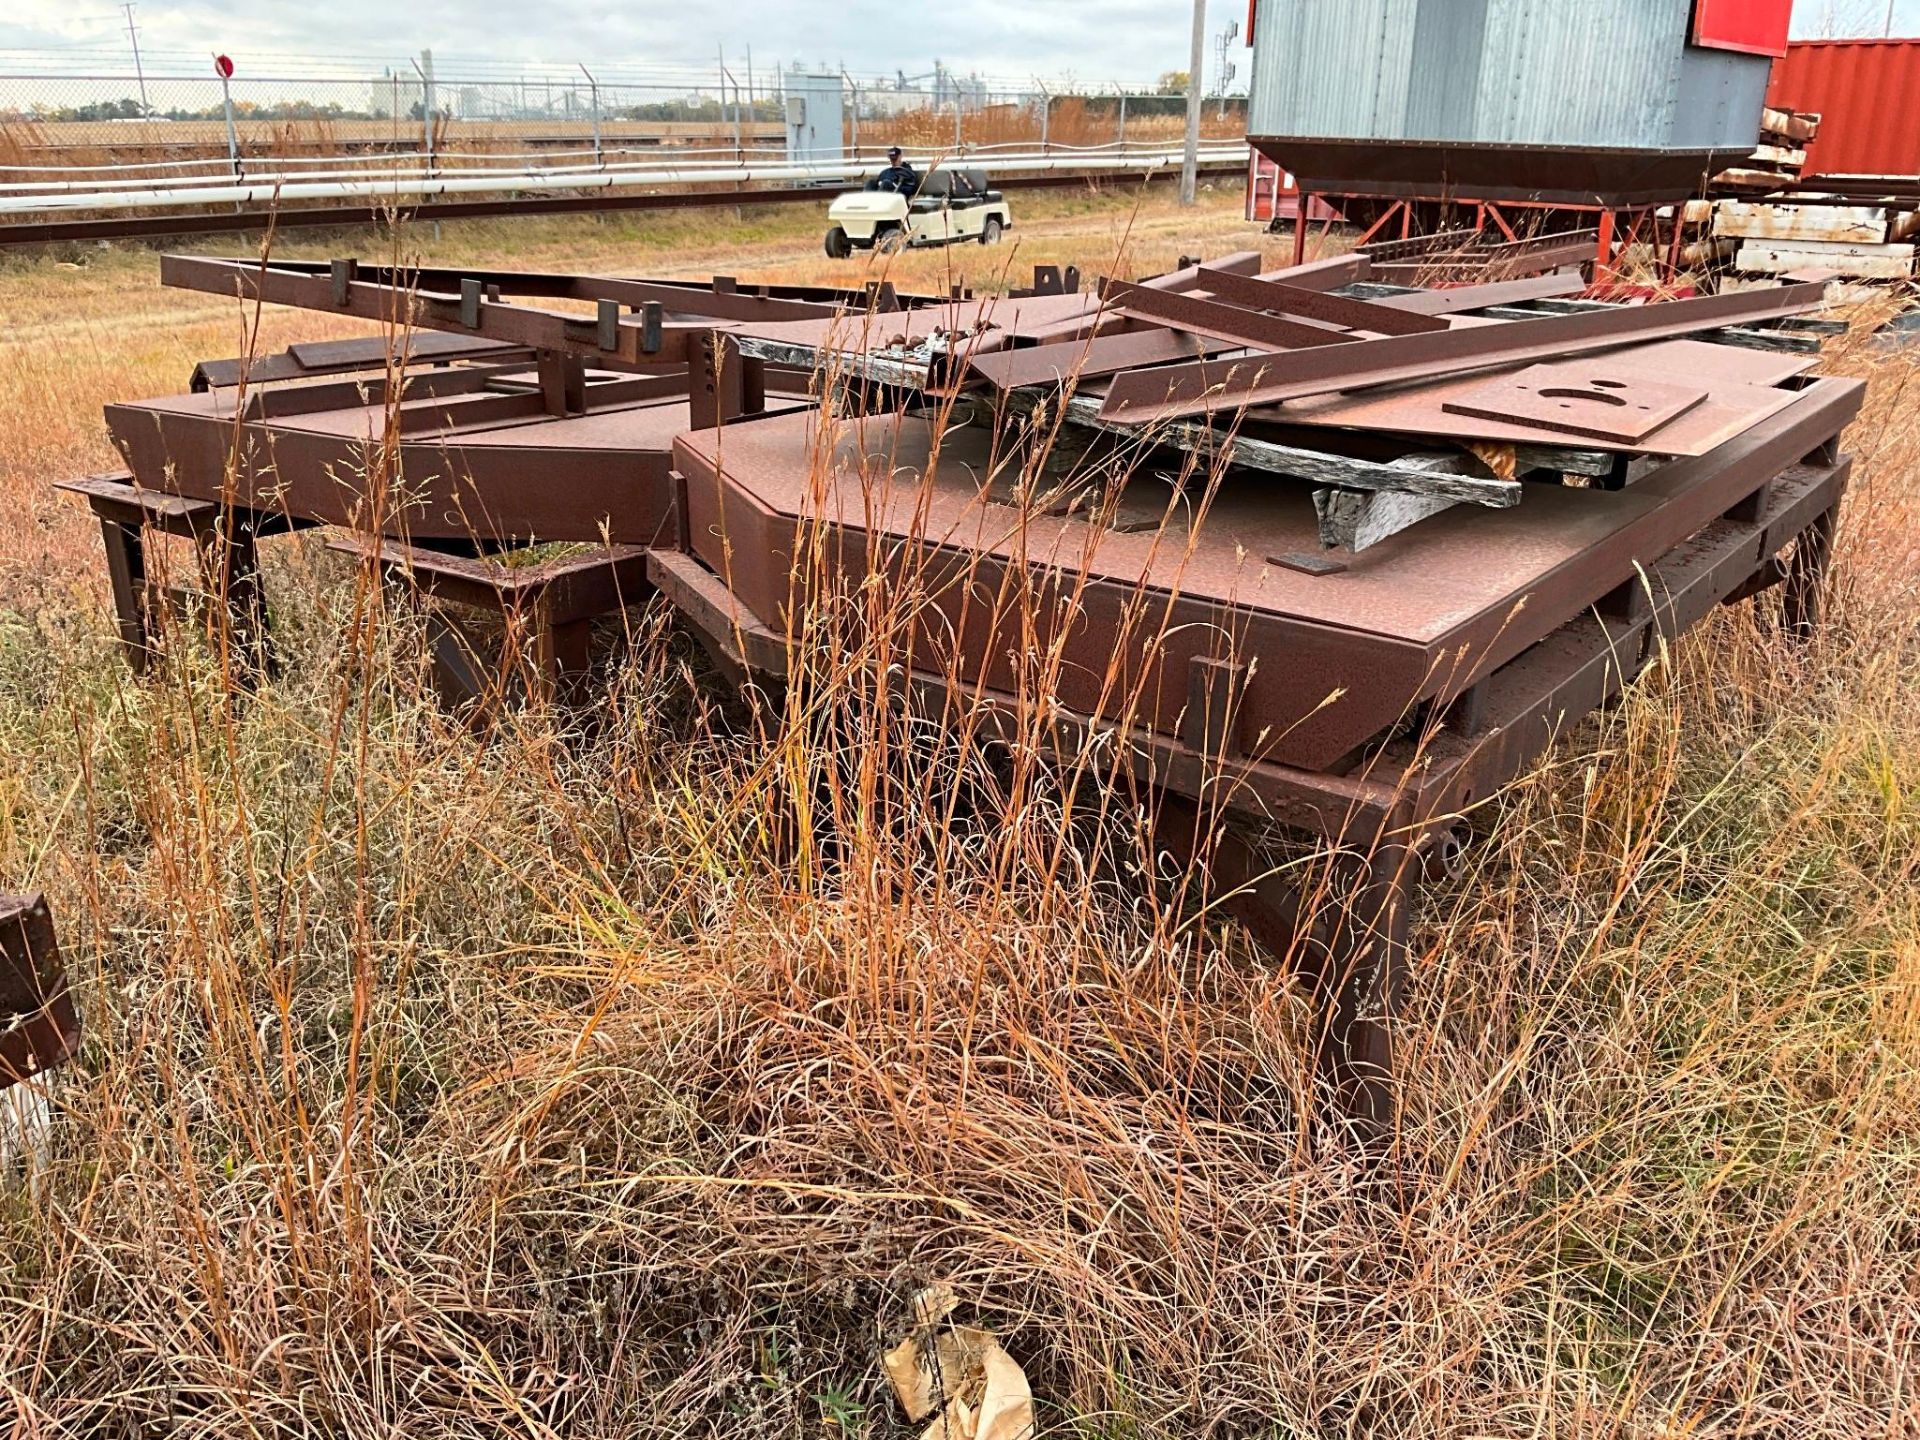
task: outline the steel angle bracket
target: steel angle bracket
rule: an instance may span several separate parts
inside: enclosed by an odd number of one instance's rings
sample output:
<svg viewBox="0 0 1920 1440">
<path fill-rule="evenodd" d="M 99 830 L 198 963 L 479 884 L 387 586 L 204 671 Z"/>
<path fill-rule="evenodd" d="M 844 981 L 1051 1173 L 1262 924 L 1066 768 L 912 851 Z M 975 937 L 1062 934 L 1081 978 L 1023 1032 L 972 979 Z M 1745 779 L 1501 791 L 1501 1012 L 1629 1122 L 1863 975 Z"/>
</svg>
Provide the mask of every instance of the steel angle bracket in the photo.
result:
<svg viewBox="0 0 1920 1440">
<path fill-rule="evenodd" d="M 82 1028 L 60 962 L 51 914 L 41 893 L 0 897 L 0 1091 L 23 1082 L 68 1061 L 78 1050 Z"/>
</svg>

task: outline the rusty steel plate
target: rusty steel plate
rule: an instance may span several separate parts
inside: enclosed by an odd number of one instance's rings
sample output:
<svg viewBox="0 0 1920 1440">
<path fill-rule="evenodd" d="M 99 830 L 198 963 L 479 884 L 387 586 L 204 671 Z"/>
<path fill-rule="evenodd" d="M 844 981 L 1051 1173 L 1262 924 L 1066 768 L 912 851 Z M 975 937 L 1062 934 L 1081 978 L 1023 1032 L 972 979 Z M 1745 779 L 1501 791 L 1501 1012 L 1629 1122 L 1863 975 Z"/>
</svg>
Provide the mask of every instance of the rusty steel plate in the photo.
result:
<svg viewBox="0 0 1920 1440">
<path fill-rule="evenodd" d="M 1582 447 L 1679 456 L 1702 455 L 1792 403 L 1798 391 L 1783 387 L 1817 363 L 1817 357 L 1755 350 L 1692 340 L 1667 340 L 1640 346 L 1608 358 L 1655 379 L 1680 378 L 1696 381 L 1708 390 L 1707 399 L 1636 443 L 1589 440 Z M 1299 400 L 1248 410 L 1247 424 L 1274 423 L 1520 444 L 1564 444 L 1567 434 L 1510 419 L 1477 418 L 1454 412 L 1446 403 L 1488 382 L 1488 371 L 1462 377 Z"/>
<path fill-rule="evenodd" d="M 876 556 L 900 575 L 918 575 L 943 619 L 917 644 L 958 646 L 957 668 L 987 685 L 1009 689 L 1012 657 L 984 595 L 1038 592 L 1038 647 L 1057 639 L 1068 662 L 1059 680 L 1062 704 L 1097 714 L 1112 703 L 1107 675 L 1118 664 L 1137 715 L 1163 728 L 1176 726 L 1187 695 L 1186 668 L 1225 645 L 1257 657 L 1245 703 L 1272 759 L 1316 769 L 1332 765 L 1397 720 L 1416 699 L 1465 685 L 1568 621 L 1833 435 L 1860 403 L 1857 383 L 1824 378 L 1710 457 L 1673 461 L 1622 491 L 1529 485 L 1524 503 L 1504 511 L 1458 506 L 1352 556 L 1345 572 L 1313 577 L 1268 560 L 1320 549 L 1310 488 L 1272 484 L 1271 477 L 1229 476 L 1192 533 L 1176 513 L 1170 535 L 1102 527 L 1074 514 L 1034 513 L 984 484 L 999 458 L 982 426 L 959 426 L 937 440 L 926 416 L 877 416 L 837 422 L 796 414 L 678 440 L 674 460 L 687 479 L 688 546 L 751 610 L 779 629 L 786 624 L 797 534 L 822 526 L 845 583 L 858 587 Z M 1133 630 L 1143 591 L 1166 621 L 1148 634 Z"/>
<path fill-rule="evenodd" d="M 1538 365 L 1492 379 L 1441 403 L 1449 413 L 1513 422 L 1620 444 L 1633 444 L 1703 402 L 1710 393 L 1704 388 L 1652 379 L 1630 367 L 1601 356 L 1593 360 Z"/>
</svg>

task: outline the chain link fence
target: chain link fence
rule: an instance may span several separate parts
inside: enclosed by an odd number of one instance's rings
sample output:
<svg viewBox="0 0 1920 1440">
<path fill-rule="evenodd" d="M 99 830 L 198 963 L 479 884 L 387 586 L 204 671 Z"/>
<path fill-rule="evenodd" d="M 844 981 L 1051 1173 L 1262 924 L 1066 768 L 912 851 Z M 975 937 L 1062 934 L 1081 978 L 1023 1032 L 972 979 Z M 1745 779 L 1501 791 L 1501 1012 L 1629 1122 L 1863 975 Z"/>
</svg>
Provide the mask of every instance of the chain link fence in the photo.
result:
<svg viewBox="0 0 1920 1440">
<path fill-rule="evenodd" d="M 789 142 L 788 75 L 778 70 L 745 76 L 724 67 L 644 78 L 600 78 L 584 66 L 509 77 L 436 72 L 430 54 L 356 77 L 299 73 L 308 66 L 281 60 L 275 74 L 234 76 L 224 89 L 218 76 L 159 72 L 80 74 L 0 73 L 0 169 L 18 180 L 40 171 L 73 174 L 94 167 L 180 174 L 270 158 L 280 165 L 379 157 L 383 162 L 460 155 L 469 163 L 544 161 L 618 162 L 651 153 L 761 158 L 786 152 Z M 1184 125 L 1185 95 L 1093 88 L 1002 87 L 939 69 L 919 79 L 841 76 L 842 143 L 851 153 L 877 155 L 888 143 L 942 151 L 1007 146 L 1086 148 L 1176 142 Z M 1202 134 L 1223 139 L 1244 135 L 1245 99 L 1209 99 Z"/>
</svg>

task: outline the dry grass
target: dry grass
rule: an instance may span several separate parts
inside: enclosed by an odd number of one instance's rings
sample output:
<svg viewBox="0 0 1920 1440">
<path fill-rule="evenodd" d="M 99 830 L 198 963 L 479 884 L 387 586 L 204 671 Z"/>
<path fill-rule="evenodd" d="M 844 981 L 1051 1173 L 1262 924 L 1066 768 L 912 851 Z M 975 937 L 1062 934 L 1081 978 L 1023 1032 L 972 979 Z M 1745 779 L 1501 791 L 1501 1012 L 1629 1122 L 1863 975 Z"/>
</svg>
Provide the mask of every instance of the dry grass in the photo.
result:
<svg viewBox="0 0 1920 1440">
<path fill-rule="evenodd" d="M 0 1190 L 0 1392 L 22 1434 L 891 1435 L 900 1430 L 876 1380 L 878 1328 L 925 1277 L 950 1277 L 1033 1376 L 1050 1428 L 1084 1436 L 1909 1436 L 1920 1434 L 1920 897 L 1920 611 L 1913 361 L 1858 343 L 1832 363 L 1873 375 L 1832 626 L 1805 651 L 1730 610 L 1483 814 L 1472 870 L 1422 911 L 1407 1011 L 1405 1116 L 1385 1164 L 1302 1131 L 1297 996 L 1236 932 L 1125 879 L 1141 851 L 1132 815 L 1064 772 L 905 725 L 886 690 L 902 615 L 823 603 L 777 736 L 765 716 L 723 706 L 657 612 L 641 616 L 595 737 L 522 714 L 482 741 L 424 700 L 413 638 L 359 577 L 292 547 L 271 575 L 288 672 L 247 705 L 224 703 L 213 658 L 188 654 L 143 688 L 117 665 L 72 521 L 15 523 L 0 631 L 1 876 L 51 891 L 90 1028 L 36 1182 Z M 100 399 L 179 384 L 189 352 L 235 349 L 235 317 L 169 318 L 200 296 L 111 297 L 115 272 L 13 268 L 0 281 L 27 324 L 67 326 L 58 359 L 8 334 L 0 377 L 31 402 L 0 421 L 9 511 L 97 449 Z M 440 254 L 648 270 L 640 240 L 556 227 L 449 238 Z M 1093 208 L 1028 257 L 1102 264 L 1123 214 Z M 755 257 L 812 237 L 772 222 L 732 258 L 752 276 L 815 270 Z M 273 316 L 270 344 L 316 328 Z"/>
</svg>

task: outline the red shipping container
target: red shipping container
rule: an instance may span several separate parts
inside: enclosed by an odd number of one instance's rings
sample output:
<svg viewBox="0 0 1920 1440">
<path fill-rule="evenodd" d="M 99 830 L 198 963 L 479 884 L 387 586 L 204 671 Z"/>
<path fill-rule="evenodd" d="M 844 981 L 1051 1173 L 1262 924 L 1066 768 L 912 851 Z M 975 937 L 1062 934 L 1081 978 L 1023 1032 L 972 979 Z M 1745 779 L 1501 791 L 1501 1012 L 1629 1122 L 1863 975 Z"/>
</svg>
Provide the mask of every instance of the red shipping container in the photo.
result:
<svg viewBox="0 0 1920 1440">
<path fill-rule="evenodd" d="M 1920 39 L 1796 40 L 1774 65 L 1767 103 L 1773 107 L 1821 114 L 1819 136 L 1809 144 L 1805 175 L 1875 174 L 1920 175 L 1920 123 L 1916 123 L 1915 100 L 1920 96 Z"/>
</svg>

